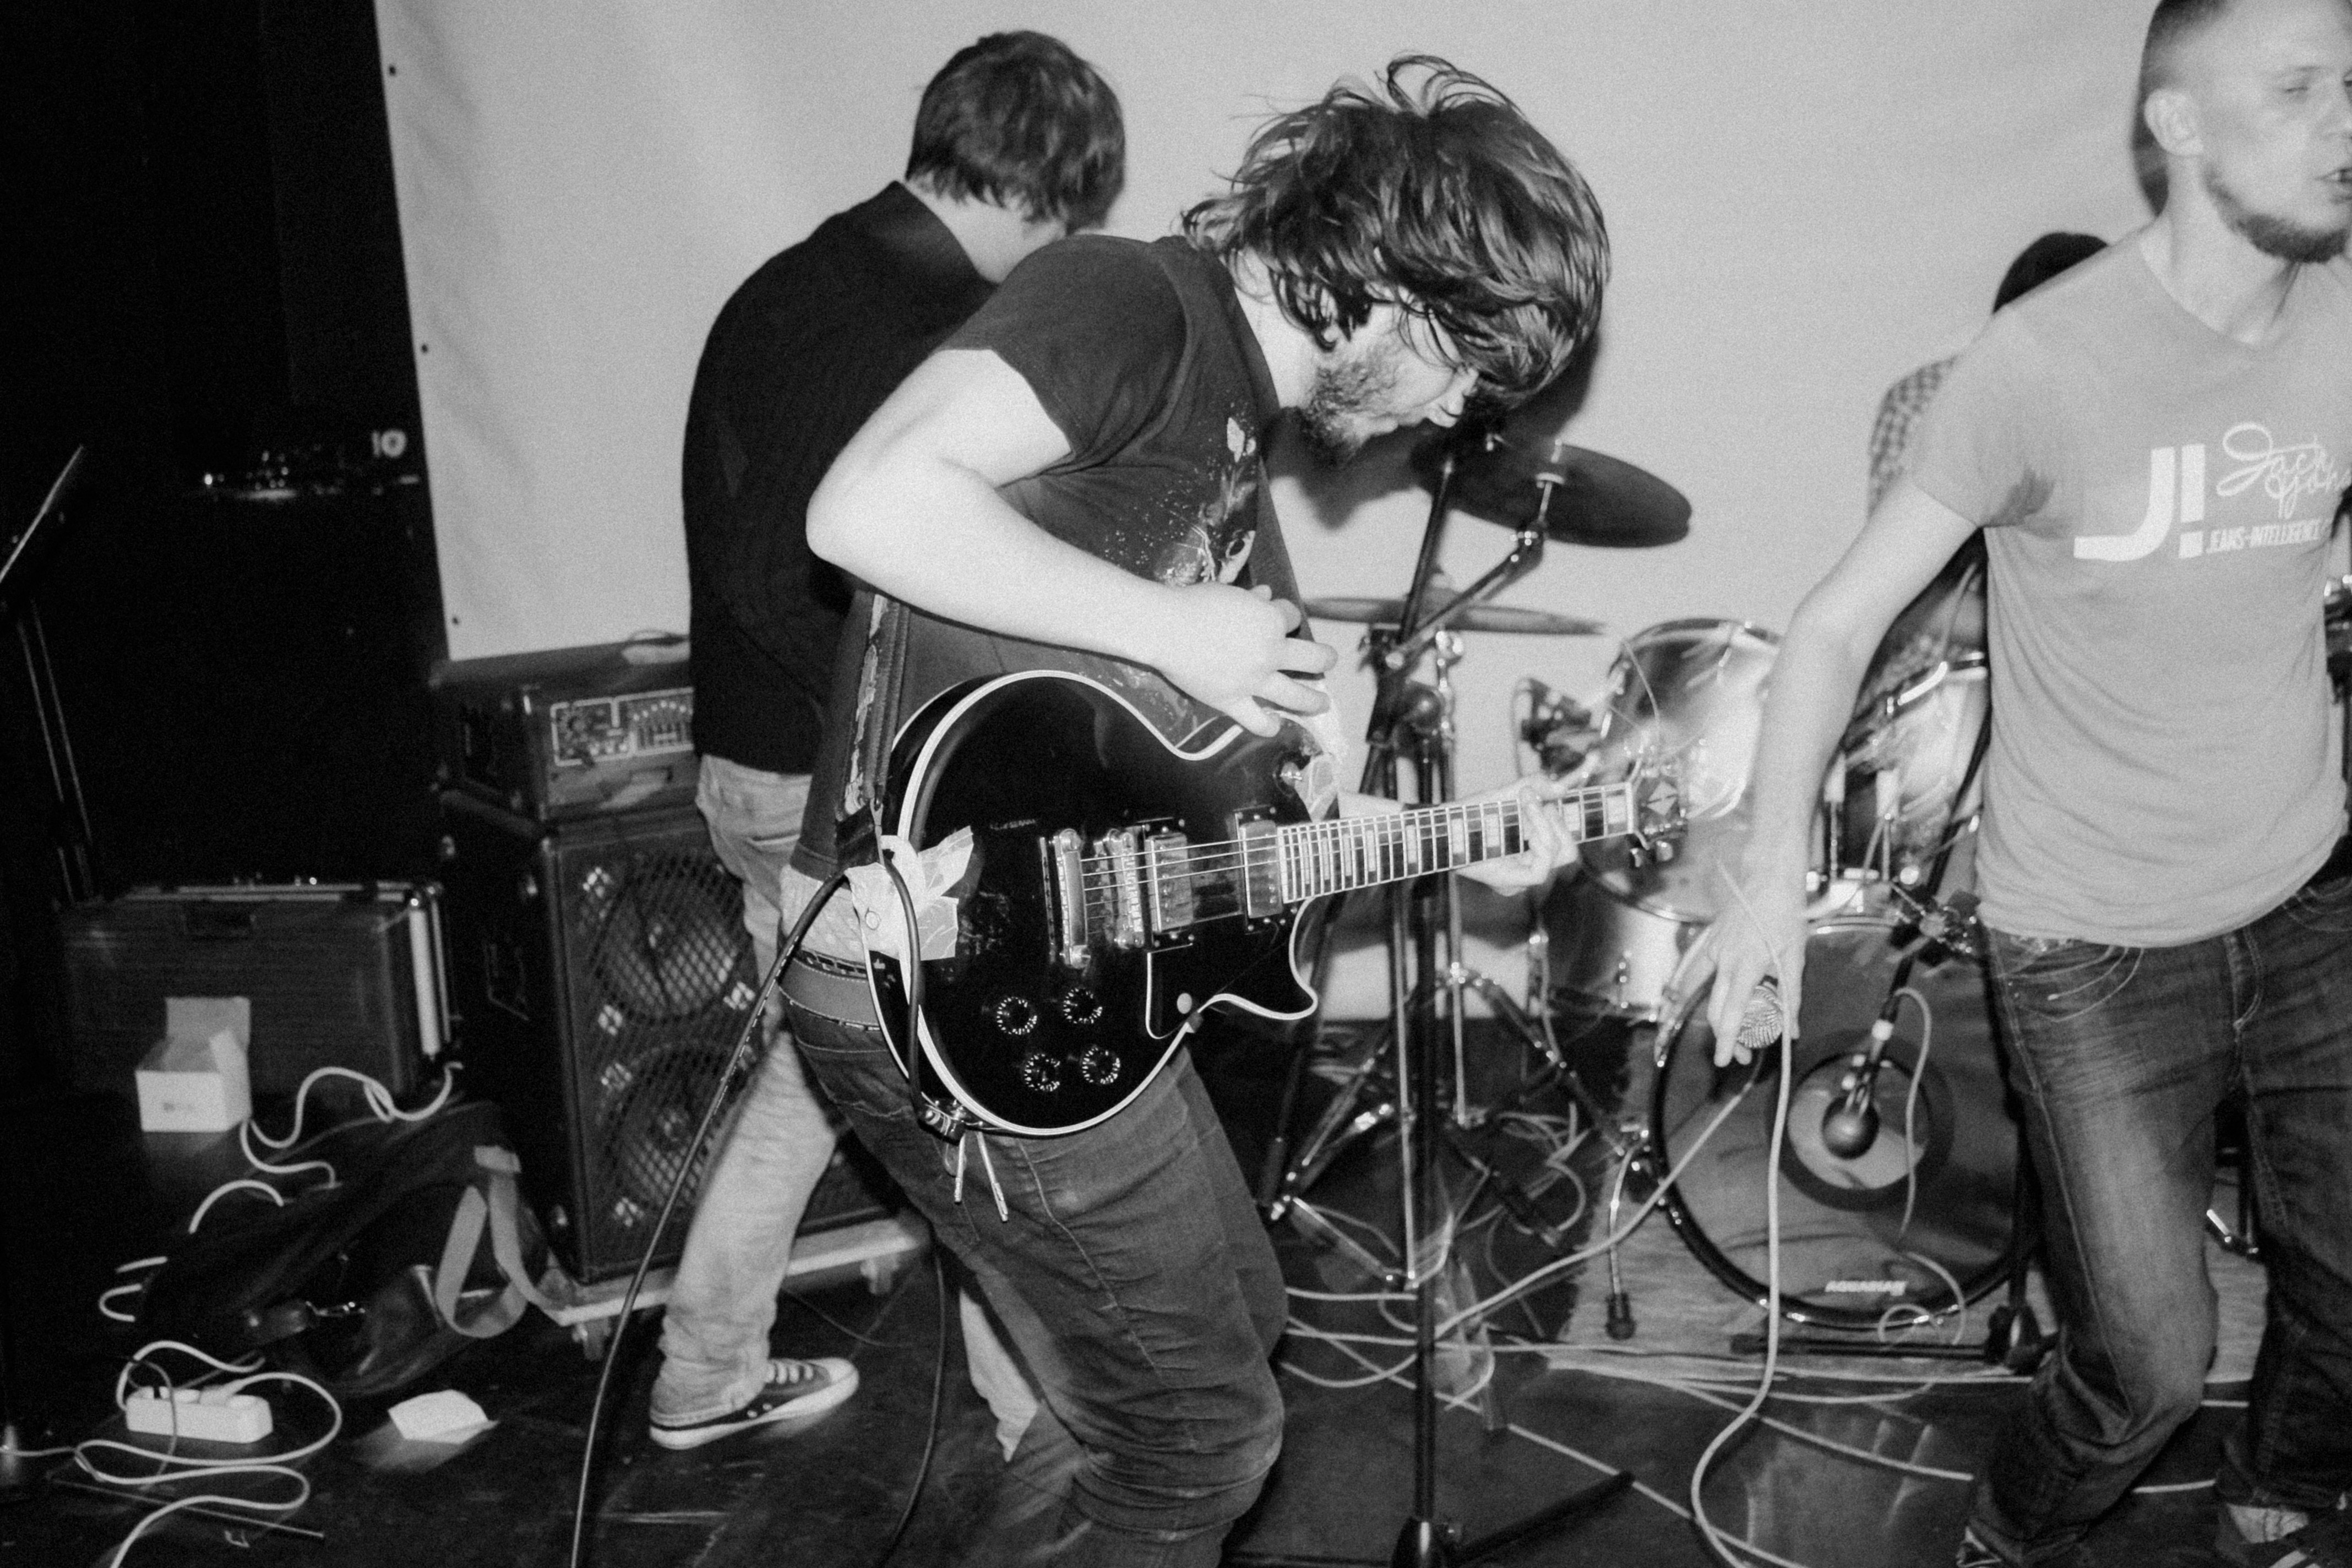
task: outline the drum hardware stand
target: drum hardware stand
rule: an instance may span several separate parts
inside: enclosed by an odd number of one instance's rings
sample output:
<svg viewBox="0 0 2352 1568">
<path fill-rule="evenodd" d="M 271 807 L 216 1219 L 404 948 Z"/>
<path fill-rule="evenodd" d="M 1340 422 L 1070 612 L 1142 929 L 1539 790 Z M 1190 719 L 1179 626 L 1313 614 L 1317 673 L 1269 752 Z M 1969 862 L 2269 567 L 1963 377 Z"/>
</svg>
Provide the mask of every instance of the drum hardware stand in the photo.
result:
<svg viewBox="0 0 2352 1568">
<path fill-rule="evenodd" d="M 1839 1159 L 1855 1160 L 1869 1150 L 1879 1131 L 1874 1092 L 1899 999 L 1920 957 L 1958 953 L 1982 960 L 1982 945 L 1974 893 L 1964 891 L 1939 898 L 1958 835 L 1948 832 L 1924 875 L 1904 879 L 1894 875 L 1894 828 L 1900 808 L 1900 780 L 1890 767 L 1880 773 L 1877 788 L 1889 896 L 1904 910 L 1906 927 L 1925 942 L 1901 954 L 1867 1050 L 1856 1056 L 1842 1083 L 1843 1094 L 1824 1116 L 1822 1133 L 1824 1147 Z M 1965 802 L 1990 749 L 1990 704 L 1980 719 L 1968 763 L 1951 797 L 1955 816 Z M 1927 693 L 1947 678 L 1951 668 L 1948 659 L 1938 662 L 1925 679 L 1885 700 L 1890 720 L 1905 700 Z"/>
<path fill-rule="evenodd" d="M 1632 1485 L 1631 1473 L 1620 1472 L 1503 1530 L 1465 1543 L 1436 1514 L 1438 1297 L 1451 1233 L 1429 1225 L 1434 1211 L 1437 1152 L 1444 1131 L 1439 1121 L 1435 1009 L 1441 989 L 1451 1005 L 1457 1126 L 1469 1115 L 1463 1082 L 1462 990 L 1484 987 L 1459 961 L 1461 923 L 1454 876 L 1443 873 L 1389 888 L 1390 1044 L 1395 1092 L 1392 1103 L 1349 1113 L 1355 1096 L 1370 1079 L 1377 1051 L 1369 1054 L 1306 1150 L 1293 1159 L 1269 1215 L 1291 1215 L 1320 1232 L 1333 1228 L 1297 1197 L 1306 1174 L 1328 1160 L 1322 1134 L 1343 1126 L 1364 1131 L 1393 1118 L 1402 1169 L 1403 1269 L 1379 1269 L 1388 1289 L 1411 1289 L 1414 1297 L 1414 1489 L 1412 1508 L 1389 1560 L 1391 1568 L 1448 1568 L 1473 1563 L 1552 1531 Z M 1549 505 L 1566 475 L 1556 461 L 1538 472 L 1538 505 L 1503 561 L 1433 613 L 1423 613 L 1436 584 L 1438 549 L 1462 445 L 1475 437 L 1466 429 L 1446 443 L 1408 597 L 1393 633 L 1374 627 L 1369 637 L 1377 680 L 1362 786 L 1366 793 L 1398 795 L 1398 761 L 1409 753 L 1422 803 L 1451 799 L 1454 735 L 1449 670 L 1461 655 L 1458 637 L 1446 634 L 1450 622 L 1534 568 L 1542 555 Z M 1434 645 L 1439 669 L 1434 688 L 1410 678 L 1422 652 Z M 1542 1040 L 1513 1006 L 1507 1014 L 1531 1041 Z M 1442 927 L 1448 962 L 1436 962 Z M 1433 880 L 1444 913 L 1431 910 Z"/>
</svg>

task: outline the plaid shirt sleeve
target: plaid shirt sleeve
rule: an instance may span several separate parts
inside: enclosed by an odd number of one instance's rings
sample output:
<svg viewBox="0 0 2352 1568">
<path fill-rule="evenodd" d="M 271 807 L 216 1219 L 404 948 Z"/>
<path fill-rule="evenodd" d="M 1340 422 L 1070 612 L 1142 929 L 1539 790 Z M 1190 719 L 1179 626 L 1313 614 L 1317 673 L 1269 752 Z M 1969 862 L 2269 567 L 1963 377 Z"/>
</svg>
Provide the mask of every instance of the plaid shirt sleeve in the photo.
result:
<svg viewBox="0 0 2352 1568">
<path fill-rule="evenodd" d="M 1881 400 L 1869 443 L 1869 507 L 1874 512 L 1888 489 L 1907 468 L 1911 446 L 1920 422 L 1954 361 L 1948 357 L 1920 366 L 1891 385 Z"/>
</svg>

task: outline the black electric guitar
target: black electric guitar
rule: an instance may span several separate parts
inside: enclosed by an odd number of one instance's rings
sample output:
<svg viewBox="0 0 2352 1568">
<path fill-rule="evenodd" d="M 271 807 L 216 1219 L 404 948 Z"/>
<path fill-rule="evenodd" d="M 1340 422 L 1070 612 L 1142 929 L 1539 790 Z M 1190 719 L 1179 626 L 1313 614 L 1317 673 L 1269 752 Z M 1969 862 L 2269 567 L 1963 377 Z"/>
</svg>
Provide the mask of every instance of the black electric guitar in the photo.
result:
<svg viewBox="0 0 2352 1568">
<path fill-rule="evenodd" d="M 969 828 L 971 858 L 948 894 L 956 900 L 953 953 L 922 960 L 919 1021 L 912 1019 L 903 963 L 885 952 L 869 954 L 874 1002 L 898 1064 L 924 1092 L 927 1120 L 950 1134 L 971 1123 L 1027 1137 L 1070 1133 L 1109 1119 L 1144 1089 L 1209 1005 L 1221 1003 L 1281 1020 L 1302 1017 L 1318 1005 L 1291 952 L 1297 914 L 1315 898 L 1511 856 L 1524 847 L 1516 802 L 1443 805 L 1381 816 L 1310 820 L 1305 779 L 1319 759 L 1295 726 L 1265 740 L 1223 720 L 1173 745 L 1117 692 L 1084 677 L 1035 670 L 963 686 L 929 703 L 895 742 L 881 828 L 923 851 Z M 1580 790 L 1554 806 L 1574 840 L 1624 835 L 1670 841 L 1679 824 L 1671 778 L 1662 774 Z"/>
</svg>

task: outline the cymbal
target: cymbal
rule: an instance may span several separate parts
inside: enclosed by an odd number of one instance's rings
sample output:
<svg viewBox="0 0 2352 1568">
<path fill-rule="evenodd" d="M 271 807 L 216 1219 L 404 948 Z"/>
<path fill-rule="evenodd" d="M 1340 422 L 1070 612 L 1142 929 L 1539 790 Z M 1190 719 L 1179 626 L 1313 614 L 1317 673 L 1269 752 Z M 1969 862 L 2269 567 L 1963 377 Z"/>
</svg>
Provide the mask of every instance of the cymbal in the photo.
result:
<svg viewBox="0 0 2352 1568">
<path fill-rule="evenodd" d="M 1531 609 L 1489 604 L 1472 606 L 1449 623 L 1451 629 L 1522 634 L 1572 636 L 1597 635 L 1606 630 L 1604 623 Z M 1390 597 L 1325 597 L 1307 599 L 1303 605 L 1308 616 L 1337 621 L 1399 626 L 1404 610 L 1404 599 Z"/>
<path fill-rule="evenodd" d="M 1677 542 L 1687 535 L 1691 506 L 1679 490 L 1638 467 L 1601 453 L 1546 439 L 1538 442 L 1496 431 L 1484 437 L 1443 434 L 1418 446 L 1411 456 L 1412 468 L 1426 487 L 1434 490 L 1450 443 L 1458 453 L 1450 495 L 1452 504 L 1472 514 L 1517 529 L 1534 521 L 1541 498 L 1537 474 L 1554 471 L 1561 475 L 1546 518 L 1546 534 L 1565 542 L 1608 547 L 1651 547 Z"/>
</svg>

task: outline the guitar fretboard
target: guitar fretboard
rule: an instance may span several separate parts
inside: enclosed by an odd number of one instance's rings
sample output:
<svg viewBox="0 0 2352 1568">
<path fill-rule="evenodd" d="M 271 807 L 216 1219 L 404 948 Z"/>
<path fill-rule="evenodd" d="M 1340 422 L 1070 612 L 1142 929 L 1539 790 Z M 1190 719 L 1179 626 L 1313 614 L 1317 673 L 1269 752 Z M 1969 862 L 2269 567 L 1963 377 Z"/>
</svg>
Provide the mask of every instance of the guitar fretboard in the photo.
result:
<svg viewBox="0 0 2352 1568">
<path fill-rule="evenodd" d="M 1283 903 L 1293 905 L 1316 898 L 1509 857 L 1527 847 L 1517 803 L 1447 804 L 1389 814 L 1290 825 L 1280 828 L 1273 846 Z M 1630 832 L 1634 824 L 1633 791 L 1629 783 L 1581 790 L 1548 807 L 1559 813 L 1572 841 L 1579 842 Z"/>
</svg>

